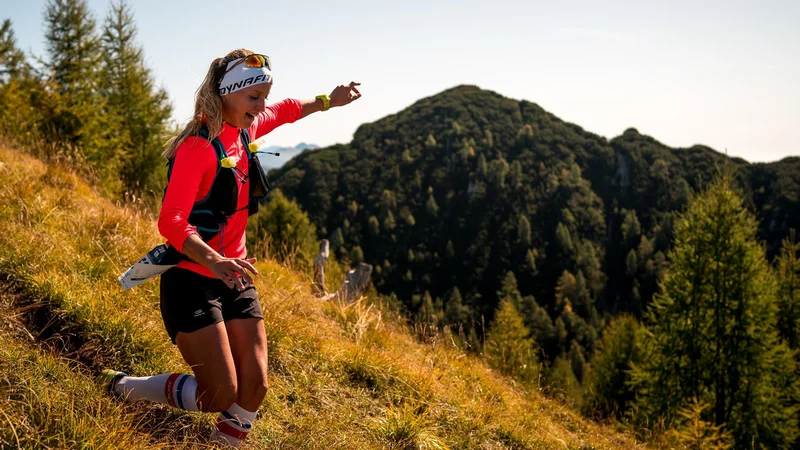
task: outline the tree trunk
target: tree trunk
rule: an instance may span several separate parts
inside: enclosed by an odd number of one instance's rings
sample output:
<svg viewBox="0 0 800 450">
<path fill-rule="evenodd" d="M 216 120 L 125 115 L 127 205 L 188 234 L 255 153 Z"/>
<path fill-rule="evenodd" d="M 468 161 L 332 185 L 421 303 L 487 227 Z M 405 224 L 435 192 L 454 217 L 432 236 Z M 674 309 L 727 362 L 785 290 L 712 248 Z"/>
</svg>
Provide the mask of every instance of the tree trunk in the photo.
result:
<svg viewBox="0 0 800 450">
<path fill-rule="evenodd" d="M 314 272 L 312 288 L 312 294 L 316 297 L 325 300 L 331 300 L 337 298 L 347 303 L 349 303 L 357 299 L 370 283 L 370 276 L 373 269 L 372 265 L 360 263 L 357 268 L 349 270 L 346 274 L 345 279 L 335 293 L 328 293 L 325 284 L 324 265 L 329 256 L 329 243 L 327 239 L 320 241 L 320 247 L 318 255 L 314 258 Z"/>
</svg>

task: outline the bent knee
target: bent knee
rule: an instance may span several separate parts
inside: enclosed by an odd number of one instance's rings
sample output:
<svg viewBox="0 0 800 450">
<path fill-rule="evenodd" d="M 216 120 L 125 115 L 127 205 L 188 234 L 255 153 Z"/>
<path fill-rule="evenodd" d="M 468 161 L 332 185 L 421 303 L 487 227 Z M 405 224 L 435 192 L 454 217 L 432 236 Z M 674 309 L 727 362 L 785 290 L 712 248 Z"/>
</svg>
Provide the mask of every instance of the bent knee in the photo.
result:
<svg viewBox="0 0 800 450">
<path fill-rule="evenodd" d="M 206 412 L 221 412 L 226 410 L 237 400 L 238 390 L 236 385 L 222 385 L 203 389 L 198 388 L 198 401 L 201 411 Z"/>
<path fill-rule="evenodd" d="M 244 398 L 252 399 L 253 398 L 263 399 L 266 395 L 267 391 L 269 387 L 267 378 L 262 374 L 254 374 L 240 381 L 239 395 Z"/>
</svg>

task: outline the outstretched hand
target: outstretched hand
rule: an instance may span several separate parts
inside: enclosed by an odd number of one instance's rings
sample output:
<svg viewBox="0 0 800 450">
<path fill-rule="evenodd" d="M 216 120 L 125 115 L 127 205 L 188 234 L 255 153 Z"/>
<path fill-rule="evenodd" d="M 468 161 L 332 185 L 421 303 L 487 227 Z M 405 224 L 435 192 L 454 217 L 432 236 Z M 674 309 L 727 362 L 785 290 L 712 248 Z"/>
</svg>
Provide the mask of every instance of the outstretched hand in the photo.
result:
<svg viewBox="0 0 800 450">
<path fill-rule="evenodd" d="M 343 106 L 348 104 L 361 97 L 361 94 L 357 88 L 361 84 L 356 82 L 351 82 L 350 84 L 337 86 L 331 93 L 329 97 L 331 107 Z"/>
<path fill-rule="evenodd" d="M 255 258 L 244 259 L 238 258 L 225 258 L 223 257 L 212 264 L 209 269 L 215 276 L 223 281 L 230 288 L 235 288 L 240 291 L 245 289 L 249 285 L 253 285 L 253 280 L 248 271 L 254 274 L 258 274 L 258 272 L 252 264 L 256 262 Z"/>
</svg>

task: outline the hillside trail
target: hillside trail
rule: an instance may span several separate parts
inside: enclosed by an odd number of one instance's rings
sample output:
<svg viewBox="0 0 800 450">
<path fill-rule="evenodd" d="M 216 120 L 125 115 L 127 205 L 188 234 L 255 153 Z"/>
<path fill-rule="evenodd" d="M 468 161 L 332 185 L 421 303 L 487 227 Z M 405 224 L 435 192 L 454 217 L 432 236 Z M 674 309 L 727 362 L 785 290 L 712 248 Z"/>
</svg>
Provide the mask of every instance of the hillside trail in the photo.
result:
<svg viewBox="0 0 800 450">
<path fill-rule="evenodd" d="M 0 333 L 7 335 L 16 340 L 55 356 L 69 366 L 72 372 L 84 377 L 94 380 L 109 358 L 106 350 L 101 346 L 86 339 L 80 325 L 68 325 L 50 300 L 36 296 L 26 289 L 24 282 L 9 274 L 0 272 Z M 137 431 L 150 436 L 150 442 L 160 447 L 199 448 L 218 448 L 207 443 L 205 439 L 211 428 L 203 424 L 193 415 L 159 404 L 148 402 L 120 403 L 126 414 L 134 415 Z M 98 384 L 98 395 L 101 395 Z"/>
</svg>

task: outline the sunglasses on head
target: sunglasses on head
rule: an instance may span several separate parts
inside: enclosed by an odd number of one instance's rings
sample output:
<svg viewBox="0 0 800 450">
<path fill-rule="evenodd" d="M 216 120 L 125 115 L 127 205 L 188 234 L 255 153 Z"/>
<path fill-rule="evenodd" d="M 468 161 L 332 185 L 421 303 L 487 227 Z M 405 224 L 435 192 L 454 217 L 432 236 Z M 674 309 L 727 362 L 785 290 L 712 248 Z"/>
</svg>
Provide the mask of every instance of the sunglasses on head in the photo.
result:
<svg viewBox="0 0 800 450">
<path fill-rule="evenodd" d="M 223 76 L 229 72 L 234 68 L 240 64 L 244 63 L 247 67 L 256 68 L 261 68 L 265 67 L 271 71 L 272 69 L 270 60 L 268 56 L 260 54 L 252 54 L 240 59 L 221 74 Z"/>
<path fill-rule="evenodd" d="M 217 86 L 221 82 L 224 76 L 240 64 L 244 63 L 247 67 L 254 68 L 261 68 L 265 67 L 269 70 L 272 71 L 271 61 L 267 55 L 259 54 L 251 54 L 242 58 L 241 58 L 228 68 L 223 70 L 224 66 L 217 69 Z"/>
</svg>

